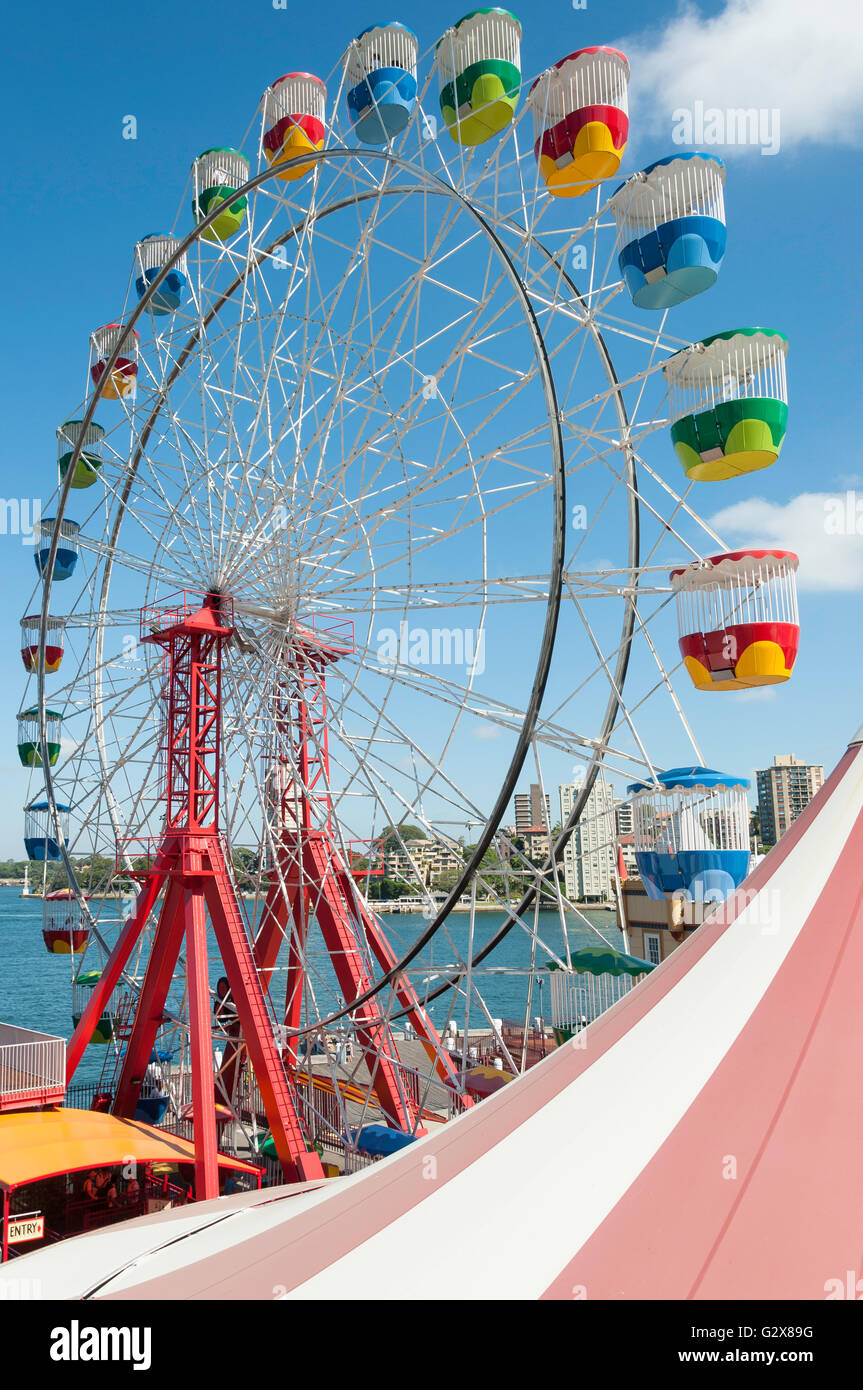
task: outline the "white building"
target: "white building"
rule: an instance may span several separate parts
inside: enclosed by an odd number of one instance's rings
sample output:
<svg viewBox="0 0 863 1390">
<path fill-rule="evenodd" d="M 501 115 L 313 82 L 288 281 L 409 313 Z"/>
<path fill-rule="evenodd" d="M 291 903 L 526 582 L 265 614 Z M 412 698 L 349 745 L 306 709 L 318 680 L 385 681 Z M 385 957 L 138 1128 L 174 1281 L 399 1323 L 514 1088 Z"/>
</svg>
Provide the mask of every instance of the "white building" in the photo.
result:
<svg viewBox="0 0 863 1390">
<path fill-rule="evenodd" d="M 459 853 L 449 845 L 429 838 L 412 838 L 405 841 L 406 851 L 392 841 L 383 847 L 383 870 L 387 877 L 410 882 L 419 880 L 426 884 L 431 883 L 433 879 L 444 873 L 462 869 L 465 863 Z"/>
<path fill-rule="evenodd" d="M 615 891 L 616 831 L 613 788 L 603 785 L 601 779 L 597 779 L 590 793 L 578 824 L 564 851 L 565 892 L 569 899 L 603 901 L 612 899 Z M 569 818 L 576 797 L 581 789 L 578 783 L 563 784 L 559 788 L 562 825 Z"/>
<path fill-rule="evenodd" d="M 633 809 L 631 801 L 617 803 L 615 807 L 615 824 L 617 838 L 632 836 L 634 832 L 633 819 Z"/>
</svg>

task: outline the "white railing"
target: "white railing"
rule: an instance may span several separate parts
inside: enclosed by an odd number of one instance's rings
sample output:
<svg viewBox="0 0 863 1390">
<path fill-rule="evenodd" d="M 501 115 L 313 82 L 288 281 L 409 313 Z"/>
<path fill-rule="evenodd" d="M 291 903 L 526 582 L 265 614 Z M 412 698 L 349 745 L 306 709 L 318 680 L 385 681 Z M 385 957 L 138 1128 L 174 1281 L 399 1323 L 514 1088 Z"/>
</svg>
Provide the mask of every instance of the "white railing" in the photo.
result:
<svg viewBox="0 0 863 1390">
<path fill-rule="evenodd" d="M 0 1023 L 0 1096 L 23 1096 L 48 1090 L 63 1090 L 65 1083 L 65 1043 L 63 1039 Z"/>
<path fill-rule="evenodd" d="M 345 1175 L 359 1171 L 379 1161 L 378 1157 L 365 1154 L 351 1149 L 345 1148 L 345 1165 L 344 1169 Z"/>
<path fill-rule="evenodd" d="M 558 970 L 551 973 L 551 1001 L 553 1026 L 576 1033 L 586 1027 L 631 990 L 647 974 L 614 976 L 609 973 L 595 976 L 588 972 L 572 972 L 565 970 Z"/>
</svg>

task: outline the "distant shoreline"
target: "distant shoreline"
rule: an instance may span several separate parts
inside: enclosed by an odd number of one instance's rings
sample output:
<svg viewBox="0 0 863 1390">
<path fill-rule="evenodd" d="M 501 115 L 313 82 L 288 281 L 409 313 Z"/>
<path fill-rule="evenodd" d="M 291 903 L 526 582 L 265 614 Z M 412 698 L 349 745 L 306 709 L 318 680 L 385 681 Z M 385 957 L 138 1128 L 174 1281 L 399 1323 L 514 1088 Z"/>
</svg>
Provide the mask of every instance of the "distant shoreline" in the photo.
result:
<svg viewBox="0 0 863 1390">
<path fill-rule="evenodd" d="M 384 915 L 423 915 L 428 903 L 415 901 L 403 906 L 404 899 L 378 901 L 370 900 L 369 905 L 374 912 Z M 617 909 L 614 904 L 594 903 L 576 903 L 572 907 L 579 912 L 603 912 L 616 917 Z M 476 902 L 475 913 L 504 913 L 509 911 L 505 904 L 484 902 Z M 99 900 L 118 900 L 130 899 L 135 896 L 132 892 L 115 890 L 92 895 Z M 461 901 L 451 909 L 451 915 L 469 915 L 472 909 L 469 901 Z M 25 887 L 25 880 L 0 879 L 0 887 L 21 888 Z M 42 901 L 42 891 L 32 891 L 19 895 L 26 900 Z M 240 899 L 245 902 L 255 902 L 256 894 L 239 893 Z M 541 911 L 556 911 L 556 904 L 550 901 Z M 436 904 L 435 912 L 443 905 Z"/>
</svg>

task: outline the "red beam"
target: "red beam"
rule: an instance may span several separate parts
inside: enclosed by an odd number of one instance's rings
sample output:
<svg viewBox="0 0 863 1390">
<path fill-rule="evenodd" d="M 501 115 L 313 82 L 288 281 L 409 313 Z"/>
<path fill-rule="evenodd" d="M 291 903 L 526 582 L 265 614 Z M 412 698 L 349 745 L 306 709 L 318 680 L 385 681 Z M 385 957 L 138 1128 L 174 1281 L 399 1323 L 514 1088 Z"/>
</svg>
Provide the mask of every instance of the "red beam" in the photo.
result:
<svg viewBox="0 0 863 1390">
<path fill-rule="evenodd" d="M 163 844 L 159 850 L 153 867 L 150 871 L 137 900 L 136 909 L 121 930 L 101 977 L 92 990 L 87 1005 L 66 1049 L 66 1085 L 70 1084 L 90 1039 L 148 918 L 163 883 L 172 858 Z"/>
<path fill-rule="evenodd" d="M 287 1181 L 324 1176 L 318 1153 L 308 1151 L 294 1099 L 275 1041 L 272 1025 L 239 910 L 220 842 L 213 836 L 207 845 L 212 874 L 203 881 L 211 919 L 251 1064 L 254 1071 L 277 1152 Z"/>
<path fill-rule="evenodd" d="M 192 1091 L 192 1107 L 195 1147 L 195 1190 L 197 1198 L 205 1200 L 219 1196 L 218 1164 L 209 986 L 207 960 L 207 937 L 205 908 L 199 880 L 191 885 L 186 881 L 183 885 L 183 913 L 185 928 L 190 1030 L 190 1048 Z M 190 851 L 191 869 L 198 869 L 201 856 Z"/>
<path fill-rule="evenodd" d="M 122 1117 L 131 1118 L 136 1108 L 141 1080 L 146 1072 L 163 1015 L 168 991 L 183 937 L 182 888 L 176 880 L 170 880 L 166 891 L 141 990 L 111 1111 Z"/>
</svg>

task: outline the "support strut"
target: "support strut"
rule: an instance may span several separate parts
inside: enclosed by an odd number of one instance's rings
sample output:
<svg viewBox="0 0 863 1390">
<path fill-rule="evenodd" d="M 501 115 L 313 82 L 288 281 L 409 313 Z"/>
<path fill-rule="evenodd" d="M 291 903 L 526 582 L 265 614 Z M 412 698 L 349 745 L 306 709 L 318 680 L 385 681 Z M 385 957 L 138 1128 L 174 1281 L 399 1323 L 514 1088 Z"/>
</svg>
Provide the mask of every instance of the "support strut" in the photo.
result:
<svg viewBox="0 0 863 1390">
<path fill-rule="evenodd" d="M 207 913 L 286 1181 L 323 1177 L 323 1169 L 304 1132 L 297 1095 L 282 1062 L 254 954 L 239 904 L 219 824 L 219 775 L 221 748 L 221 652 L 233 629 L 232 604 L 221 595 L 191 596 L 185 592 L 176 606 L 142 611 L 140 640 L 159 646 L 165 654 L 166 676 L 164 694 L 165 827 L 131 918 L 124 926 L 70 1042 L 67 1054 L 67 1083 L 71 1079 L 95 1027 L 155 907 L 159 894 L 165 892 L 112 1106 L 114 1114 L 132 1118 L 164 1009 L 183 943 L 186 951 L 197 1199 L 218 1196 L 218 1159 L 213 1047 L 207 949 Z"/>
</svg>

